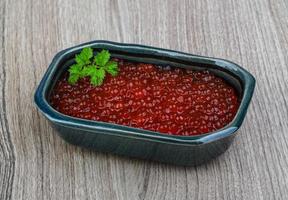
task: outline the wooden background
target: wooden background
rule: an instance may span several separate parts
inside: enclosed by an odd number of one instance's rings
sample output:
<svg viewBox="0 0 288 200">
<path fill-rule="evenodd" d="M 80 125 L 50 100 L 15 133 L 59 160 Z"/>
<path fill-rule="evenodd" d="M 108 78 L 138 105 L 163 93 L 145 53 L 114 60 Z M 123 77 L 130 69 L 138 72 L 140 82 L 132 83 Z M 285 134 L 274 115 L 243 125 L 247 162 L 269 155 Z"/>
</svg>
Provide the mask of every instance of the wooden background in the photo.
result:
<svg viewBox="0 0 288 200">
<path fill-rule="evenodd" d="M 70 0 L 0 0 L 0 199 L 30 200 L 47 199 L 57 200 L 108 199 L 136 200 L 141 199 L 253 199 L 288 199 L 288 44 L 288 0 L 201 0 L 197 1 L 155 0 L 92 0 L 88 1 Z M 173 49 L 192 53 L 229 59 L 243 66 L 255 75 L 257 82 L 256 90 L 245 121 L 231 148 L 223 155 L 209 163 L 196 167 L 178 167 L 151 162 L 114 156 L 84 149 L 67 144 L 56 135 L 42 115 L 37 111 L 33 102 L 33 95 L 36 87 L 56 52 L 68 47 L 95 39 L 103 39 L 121 42 L 137 43 Z"/>
</svg>

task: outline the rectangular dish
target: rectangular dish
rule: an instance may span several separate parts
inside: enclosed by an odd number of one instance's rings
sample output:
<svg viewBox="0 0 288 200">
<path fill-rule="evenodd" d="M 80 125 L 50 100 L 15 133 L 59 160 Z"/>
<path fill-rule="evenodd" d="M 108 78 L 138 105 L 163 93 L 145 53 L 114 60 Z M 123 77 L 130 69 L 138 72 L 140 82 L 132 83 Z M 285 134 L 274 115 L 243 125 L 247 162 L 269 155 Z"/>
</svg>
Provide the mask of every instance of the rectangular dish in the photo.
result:
<svg viewBox="0 0 288 200">
<path fill-rule="evenodd" d="M 68 142 L 72 144 L 95 149 L 99 151 L 115 153 L 115 154 L 152 160 L 179 165 L 191 166 L 200 164 L 214 158 L 224 152 L 230 145 L 237 131 L 241 125 L 247 112 L 248 106 L 252 97 L 255 85 L 255 79 L 251 74 L 235 63 L 222 59 L 199 56 L 175 51 L 146 46 L 141 45 L 118 43 L 106 41 L 93 41 L 88 43 L 82 44 L 62 51 L 56 54 L 35 93 L 35 102 L 38 108 L 41 112 L 51 123 L 61 137 Z M 49 105 L 48 98 L 56 82 L 60 76 L 73 62 L 74 56 L 86 47 L 92 47 L 94 51 L 105 49 L 109 50 L 113 57 L 120 58 L 131 61 L 164 65 L 176 66 L 188 69 L 199 70 L 208 70 L 224 79 L 236 89 L 240 97 L 241 101 L 238 111 L 232 122 L 223 128 L 214 132 L 196 136 L 174 136 L 126 126 L 71 117 L 58 112 Z"/>
</svg>

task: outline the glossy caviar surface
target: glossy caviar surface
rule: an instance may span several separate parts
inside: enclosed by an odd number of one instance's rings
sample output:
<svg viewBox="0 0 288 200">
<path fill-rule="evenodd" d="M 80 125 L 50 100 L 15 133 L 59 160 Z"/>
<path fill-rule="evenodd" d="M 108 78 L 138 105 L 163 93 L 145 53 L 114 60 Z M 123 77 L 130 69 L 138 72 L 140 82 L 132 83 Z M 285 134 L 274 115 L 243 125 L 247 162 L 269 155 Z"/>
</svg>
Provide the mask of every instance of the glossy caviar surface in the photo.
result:
<svg viewBox="0 0 288 200">
<path fill-rule="evenodd" d="M 145 129 L 158 132 L 176 135 L 198 135 L 214 131 L 223 127 L 229 123 L 234 117 L 239 106 L 239 101 L 235 90 L 222 79 L 214 75 L 208 71 L 196 71 L 167 67 L 161 67 L 150 64 L 134 63 L 115 59 L 119 65 L 120 72 L 118 76 L 114 77 L 107 75 L 103 85 L 97 87 L 91 86 L 88 78 L 83 78 L 74 85 L 70 85 L 67 80 L 68 74 L 64 74 L 57 82 L 50 97 L 50 102 L 52 106 L 61 113 L 75 117 L 118 124 Z"/>
</svg>

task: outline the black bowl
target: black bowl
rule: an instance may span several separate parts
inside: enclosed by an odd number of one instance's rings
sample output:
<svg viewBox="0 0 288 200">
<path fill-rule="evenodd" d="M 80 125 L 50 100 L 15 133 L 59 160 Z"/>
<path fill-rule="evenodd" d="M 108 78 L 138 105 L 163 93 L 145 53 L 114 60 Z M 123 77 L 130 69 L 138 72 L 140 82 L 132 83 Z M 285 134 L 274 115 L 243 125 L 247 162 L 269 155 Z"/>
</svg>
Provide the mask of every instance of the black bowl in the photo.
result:
<svg viewBox="0 0 288 200">
<path fill-rule="evenodd" d="M 58 131 L 58 133 L 63 139 L 72 144 L 95 149 L 100 151 L 107 152 L 133 157 L 154 160 L 162 162 L 188 166 L 200 164 L 213 158 L 224 152 L 230 145 L 235 135 L 234 133 L 238 130 L 242 123 L 246 114 L 248 106 L 252 97 L 255 85 L 255 79 L 251 74 L 238 65 L 229 61 L 221 59 L 200 56 L 169 50 L 140 45 L 118 43 L 106 41 L 94 41 L 61 51 L 54 58 L 38 87 L 35 94 L 35 102 L 38 108 Z M 113 57 L 122 58 L 129 61 L 175 66 L 188 69 L 199 70 L 208 70 L 224 79 L 234 87 L 241 98 L 241 102 L 238 110 L 233 120 L 225 127 L 216 131 L 196 136 L 176 136 L 120 125 L 71 117 L 58 112 L 49 105 L 48 98 L 56 82 L 60 76 L 73 62 L 75 55 L 79 53 L 84 47 L 92 47 L 95 52 L 102 49 L 108 49 Z"/>
</svg>

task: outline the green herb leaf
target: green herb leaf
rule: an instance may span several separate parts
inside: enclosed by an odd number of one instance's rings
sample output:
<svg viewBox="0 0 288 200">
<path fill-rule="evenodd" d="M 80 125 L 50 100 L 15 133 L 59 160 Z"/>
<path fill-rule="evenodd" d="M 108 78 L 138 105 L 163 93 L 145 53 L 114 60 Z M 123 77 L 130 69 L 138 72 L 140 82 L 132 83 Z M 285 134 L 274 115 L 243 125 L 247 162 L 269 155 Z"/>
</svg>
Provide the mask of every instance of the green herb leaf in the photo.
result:
<svg viewBox="0 0 288 200">
<path fill-rule="evenodd" d="M 80 78 L 79 74 L 77 74 L 73 73 L 75 74 L 70 74 L 69 78 L 68 79 L 69 84 L 73 84 L 72 85 L 76 84 L 76 83 L 79 79 Z"/>
<path fill-rule="evenodd" d="M 93 56 L 93 52 L 92 48 L 88 47 L 90 48 L 84 48 L 81 52 L 80 54 L 76 55 L 75 60 L 77 63 L 81 65 L 90 64 L 90 60 Z"/>
<path fill-rule="evenodd" d="M 71 84 L 75 84 L 78 80 L 80 78 L 79 74 L 80 74 L 82 68 L 81 65 L 77 64 L 73 64 L 75 65 L 72 65 L 68 71 L 69 71 L 70 75 L 68 79 L 68 82 Z"/>
<path fill-rule="evenodd" d="M 103 82 L 105 77 L 105 70 L 102 68 L 98 69 L 96 69 L 93 73 L 90 80 L 92 85 L 97 86 L 102 85 Z"/>
<path fill-rule="evenodd" d="M 119 75 L 118 74 L 118 63 L 114 61 L 110 61 L 110 63 L 109 61 L 105 67 L 106 71 L 113 76 Z"/>
<path fill-rule="evenodd" d="M 94 58 L 95 63 L 101 67 L 104 67 L 106 65 L 110 58 L 110 54 L 109 51 L 105 50 L 103 50 L 97 54 Z"/>
<path fill-rule="evenodd" d="M 81 75 L 79 76 L 83 77 L 90 76 L 95 72 L 96 68 L 92 65 L 92 66 L 89 65 L 84 67 L 83 68 L 81 72 Z"/>
<path fill-rule="evenodd" d="M 119 71 L 118 67 L 118 63 L 114 61 L 109 61 L 111 56 L 110 55 L 109 51 L 105 50 L 103 50 L 93 57 L 93 52 L 92 48 L 84 48 L 80 53 L 75 56 L 75 62 L 77 63 L 69 67 L 69 76 L 68 80 L 69 84 L 74 84 L 80 79 L 86 77 L 90 77 L 90 83 L 95 86 L 99 86 L 102 85 L 106 74 L 106 72 L 113 76 L 117 75 Z"/>
<path fill-rule="evenodd" d="M 82 66 L 78 64 L 75 64 L 69 67 L 71 68 L 68 70 L 70 73 L 78 73 L 82 70 Z"/>
</svg>

